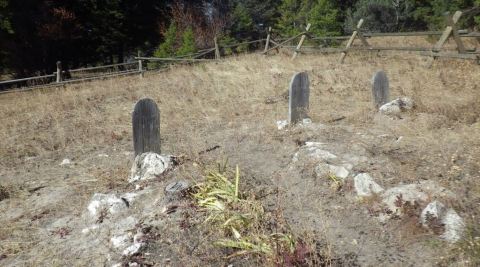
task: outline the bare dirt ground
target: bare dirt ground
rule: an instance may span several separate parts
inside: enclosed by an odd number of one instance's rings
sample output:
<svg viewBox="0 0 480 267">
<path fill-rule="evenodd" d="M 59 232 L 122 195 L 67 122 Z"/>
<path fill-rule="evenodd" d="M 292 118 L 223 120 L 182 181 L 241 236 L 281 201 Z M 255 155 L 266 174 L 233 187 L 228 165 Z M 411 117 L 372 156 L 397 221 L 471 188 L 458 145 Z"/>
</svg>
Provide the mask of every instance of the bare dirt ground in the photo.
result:
<svg viewBox="0 0 480 267">
<path fill-rule="evenodd" d="M 227 258 L 231 252 L 211 245 L 214 238 L 202 223 L 203 217 L 185 201 L 176 212 L 166 215 L 162 211 L 163 188 L 170 182 L 181 179 L 194 183 L 203 179 L 204 167 L 228 158 L 230 165 L 240 167 L 244 178 L 243 189 L 256 194 L 266 209 L 280 213 L 293 234 L 311 236 L 329 260 L 326 264 L 350 266 L 431 266 L 444 265 L 475 266 L 479 248 L 447 243 L 406 218 L 383 223 L 370 212 L 371 203 L 357 200 L 349 177 L 341 190 L 333 190 L 329 179 L 315 175 L 314 166 L 306 162 L 292 163 L 293 156 L 305 142 L 322 142 L 330 153 L 347 158 L 363 158 L 353 169 L 354 173 L 369 172 L 384 188 L 427 180 L 434 181 L 455 193 L 457 199 L 452 204 L 470 229 L 466 242 L 479 240 L 480 168 L 480 67 L 472 62 L 438 60 L 431 69 L 425 68 L 426 58 L 410 54 L 350 54 L 343 66 L 337 63 L 338 55 L 302 55 L 295 61 L 282 54 L 274 56 L 246 55 L 219 62 L 190 66 L 177 66 L 165 72 L 147 74 L 145 78 L 128 77 L 23 93 L 0 95 L 0 184 L 3 196 L 0 201 L 0 265 L 5 266 L 110 266 L 120 261 L 108 240 L 102 240 L 103 233 L 86 234 L 82 231 L 91 225 L 83 216 L 94 193 L 123 193 L 135 190 L 127 181 L 133 161 L 131 127 L 131 113 L 136 100 L 148 96 L 157 102 L 161 111 L 162 152 L 186 158 L 185 162 L 163 177 L 145 184 L 146 196 L 134 204 L 127 214 L 140 218 L 142 224 L 155 225 L 149 244 L 142 253 L 143 265 L 168 266 L 247 266 L 268 264 L 252 256 Z M 310 115 L 314 124 L 308 127 L 300 126 L 286 130 L 277 130 L 276 121 L 287 118 L 288 103 L 285 97 L 292 74 L 306 70 L 310 80 Z M 374 110 L 371 97 L 371 79 L 374 71 L 384 69 L 390 79 L 391 97 L 410 96 L 415 102 L 415 108 L 395 119 L 384 117 Z M 64 158 L 71 159 L 72 165 L 59 166 Z M 216 146 L 220 148 L 202 154 L 198 153 Z"/>
</svg>

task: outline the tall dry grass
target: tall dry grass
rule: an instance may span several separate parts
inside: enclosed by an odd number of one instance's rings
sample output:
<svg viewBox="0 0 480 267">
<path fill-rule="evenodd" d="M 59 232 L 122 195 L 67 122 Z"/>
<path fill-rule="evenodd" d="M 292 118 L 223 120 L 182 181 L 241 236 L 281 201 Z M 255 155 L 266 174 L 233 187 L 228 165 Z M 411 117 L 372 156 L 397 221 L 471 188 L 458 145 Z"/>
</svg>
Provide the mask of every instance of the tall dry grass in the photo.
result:
<svg viewBox="0 0 480 267">
<path fill-rule="evenodd" d="M 370 80 L 375 70 L 384 69 L 389 77 L 393 97 L 404 95 L 411 96 L 417 104 L 417 111 L 427 115 L 417 117 L 414 129 L 403 129 L 404 134 L 416 134 L 438 135 L 439 131 L 431 130 L 444 126 L 460 125 L 467 128 L 476 123 L 480 109 L 478 102 L 480 95 L 477 81 L 478 65 L 465 61 L 438 61 L 432 70 L 424 67 L 425 58 L 410 54 L 378 55 L 374 53 L 351 53 L 343 66 L 337 63 L 338 55 L 308 55 L 291 62 L 287 55 L 265 57 L 260 55 L 246 55 L 219 62 L 190 66 L 177 66 L 166 72 L 147 74 L 146 78 L 127 77 L 67 86 L 63 88 L 39 90 L 0 96 L 0 111 L 3 115 L 0 119 L 0 151 L 2 168 L 14 167 L 28 157 L 42 156 L 51 157 L 59 156 L 59 151 L 72 151 L 85 152 L 95 147 L 122 145 L 126 146 L 131 138 L 131 111 L 136 101 L 143 97 L 151 97 L 158 103 L 161 111 L 162 138 L 167 151 L 185 153 L 202 149 L 212 128 L 223 127 L 234 129 L 250 124 L 273 128 L 276 120 L 285 118 L 287 105 L 283 100 L 271 105 L 265 104 L 265 100 L 271 98 L 282 99 L 292 75 L 299 71 L 308 71 L 311 83 L 311 114 L 315 121 L 324 122 L 345 114 L 348 123 L 358 126 L 372 123 Z M 428 136 L 429 140 L 439 140 Z"/>
</svg>

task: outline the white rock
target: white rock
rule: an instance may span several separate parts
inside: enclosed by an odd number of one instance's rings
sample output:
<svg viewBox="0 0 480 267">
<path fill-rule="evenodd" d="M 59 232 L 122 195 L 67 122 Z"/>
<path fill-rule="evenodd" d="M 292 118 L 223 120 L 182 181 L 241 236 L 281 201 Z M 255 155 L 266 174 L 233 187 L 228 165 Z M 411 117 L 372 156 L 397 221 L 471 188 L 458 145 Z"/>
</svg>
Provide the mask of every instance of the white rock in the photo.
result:
<svg viewBox="0 0 480 267">
<path fill-rule="evenodd" d="M 299 156 L 299 152 L 296 152 L 292 158 L 292 162 L 294 163 L 298 161 Z"/>
<path fill-rule="evenodd" d="M 401 196 L 403 202 L 424 202 L 428 201 L 432 197 L 438 197 L 455 198 L 453 193 L 438 185 L 431 181 L 423 181 L 417 184 L 412 184 L 402 185 L 395 187 L 389 189 L 382 193 L 383 203 L 385 203 L 388 209 L 392 211 L 396 215 L 401 215 L 401 208 L 396 206 L 397 199 Z"/>
<path fill-rule="evenodd" d="M 354 178 L 354 185 L 358 196 L 362 197 L 366 197 L 371 196 L 371 195 L 380 193 L 385 190 L 381 187 L 381 186 L 377 184 L 369 174 L 365 173 L 357 174 Z"/>
<path fill-rule="evenodd" d="M 145 235 L 141 232 L 140 231 L 138 232 L 134 235 L 134 243 L 144 243 L 144 239 Z"/>
<path fill-rule="evenodd" d="M 93 197 L 87 208 L 89 212 L 92 217 L 97 218 L 103 210 L 107 210 L 111 214 L 119 212 L 127 208 L 126 203 L 120 198 L 119 198 L 113 194 L 104 194 L 96 193 Z"/>
<path fill-rule="evenodd" d="M 148 180 L 153 179 L 159 176 L 163 173 L 170 167 L 171 163 L 171 156 L 163 156 L 152 152 L 148 152 L 137 156 L 131 170 L 131 177 L 129 180 L 130 183 L 141 180 Z"/>
<path fill-rule="evenodd" d="M 110 156 L 106 154 L 98 154 L 98 157 L 103 157 L 107 158 Z"/>
<path fill-rule="evenodd" d="M 353 169 L 354 165 L 349 163 L 343 163 L 342 165 L 346 170 L 351 171 Z"/>
<path fill-rule="evenodd" d="M 276 122 L 278 130 L 281 130 L 287 127 L 288 125 L 288 121 L 286 120 L 281 120 Z"/>
<path fill-rule="evenodd" d="M 393 115 L 397 115 L 403 111 L 412 109 L 414 105 L 413 100 L 407 97 L 402 97 L 394 100 L 381 106 L 379 110 L 381 113 L 389 116 Z"/>
<path fill-rule="evenodd" d="M 143 247 L 144 243 L 135 243 L 125 249 L 121 255 L 128 256 L 132 255 L 136 253 Z"/>
<path fill-rule="evenodd" d="M 414 103 L 412 99 L 407 97 L 402 97 L 398 99 L 397 100 L 402 109 L 409 110 L 413 108 L 414 107 Z"/>
<path fill-rule="evenodd" d="M 136 198 L 139 194 L 140 193 L 127 192 L 129 193 L 126 193 L 121 197 L 125 199 L 130 203 L 132 203 Z"/>
<path fill-rule="evenodd" d="M 124 234 L 126 235 L 115 236 L 111 238 L 111 242 L 114 248 L 122 248 L 128 246 L 129 242 L 130 244 L 131 235 L 129 234 Z"/>
<path fill-rule="evenodd" d="M 300 148 L 299 148 L 298 152 L 295 153 L 292 159 L 293 164 L 294 163 L 300 160 L 303 161 L 313 160 L 316 161 L 327 161 L 335 159 L 337 159 L 337 156 L 333 154 L 326 150 L 322 149 L 325 144 L 324 143 L 316 142 L 306 142 L 305 145 Z"/>
<path fill-rule="evenodd" d="M 444 233 L 439 236 L 449 242 L 456 242 L 461 239 L 462 236 L 465 229 L 465 224 L 462 218 L 452 209 L 447 209 L 444 204 L 438 201 L 433 201 L 427 205 L 424 209 L 421 214 L 421 222 L 424 227 L 429 227 L 427 219 L 427 214 L 433 218 L 438 219 L 440 223 L 444 226 Z"/>
<path fill-rule="evenodd" d="M 71 160 L 67 158 L 63 159 L 63 160 L 60 164 L 60 166 L 63 166 L 72 164 Z"/>
<path fill-rule="evenodd" d="M 311 146 L 313 147 L 306 147 L 306 150 L 309 157 L 313 157 L 317 159 L 326 160 L 336 159 L 338 157 L 326 150 L 321 149 L 317 147 Z"/>
<path fill-rule="evenodd" d="M 305 142 L 305 147 L 321 147 L 325 145 L 326 145 L 326 143 L 318 142 Z"/>
<path fill-rule="evenodd" d="M 313 121 L 309 118 L 305 118 L 302 120 L 302 124 L 304 125 L 307 124 L 311 124 L 312 122 Z"/>
<path fill-rule="evenodd" d="M 401 113 L 401 109 L 399 105 L 394 102 L 390 102 L 383 105 L 379 108 L 380 113 L 390 116 L 395 115 L 397 115 Z"/>
<path fill-rule="evenodd" d="M 332 173 L 337 177 L 343 179 L 347 178 L 349 174 L 349 172 L 346 168 L 342 166 L 338 166 L 330 165 L 330 169 L 331 173 Z"/>
<path fill-rule="evenodd" d="M 452 209 L 448 209 L 445 215 L 442 220 L 442 222 L 445 226 L 445 230 L 444 234 L 441 235 L 441 239 L 442 238 L 450 242 L 456 242 L 461 239 L 462 236 L 465 229 L 465 224 L 462 218 Z"/>
<path fill-rule="evenodd" d="M 130 231 L 135 228 L 135 226 L 139 223 L 138 219 L 132 216 L 129 216 L 125 218 L 118 218 L 112 226 L 111 224 L 111 231 L 116 235 L 120 235 Z"/>
<path fill-rule="evenodd" d="M 421 222 L 423 226 L 428 227 L 427 218 L 427 214 L 429 214 L 434 217 L 437 218 L 441 218 L 444 216 L 446 209 L 444 205 L 441 202 L 437 201 L 433 201 L 426 206 L 421 213 Z"/>
<path fill-rule="evenodd" d="M 317 176 L 321 177 L 322 176 L 328 176 L 326 175 L 332 174 L 339 178 L 344 179 L 348 177 L 349 173 L 349 172 L 345 167 L 341 166 L 337 166 L 329 164 L 324 163 L 320 163 L 320 164 L 316 166 L 315 171 L 317 175 Z"/>
<path fill-rule="evenodd" d="M 88 234 L 90 232 L 99 228 L 99 225 L 95 224 L 91 226 L 83 229 L 82 230 L 81 232 L 84 234 Z"/>
</svg>

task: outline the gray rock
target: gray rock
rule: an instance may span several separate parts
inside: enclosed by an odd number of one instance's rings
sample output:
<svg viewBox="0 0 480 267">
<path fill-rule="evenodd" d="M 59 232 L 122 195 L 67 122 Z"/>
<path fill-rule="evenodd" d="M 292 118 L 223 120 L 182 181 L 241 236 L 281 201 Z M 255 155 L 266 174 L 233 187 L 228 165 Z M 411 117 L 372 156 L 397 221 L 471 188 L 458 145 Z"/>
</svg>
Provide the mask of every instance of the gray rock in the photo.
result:
<svg viewBox="0 0 480 267">
<path fill-rule="evenodd" d="M 413 100 L 407 97 L 402 97 L 394 100 L 381 106 L 379 109 L 380 113 L 381 113 L 388 116 L 398 116 L 401 112 L 412 109 L 414 105 Z"/>
<path fill-rule="evenodd" d="M 288 121 L 286 120 L 281 120 L 276 122 L 277 126 L 278 131 L 279 130 L 282 130 L 286 128 L 288 125 Z"/>
<path fill-rule="evenodd" d="M 427 220 L 427 216 L 433 220 L 435 220 L 435 224 L 444 228 L 444 232 L 439 236 L 449 242 L 456 242 L 461 239 L 462 236 L 465 229 L 465 224 L 462 218 L 452 209 L 447 207 L 442 203 L 438 201 L 433 201 L 426 206 L 423 210 L 421 214 L 421 222 L 423 226 L 427 228 L 431 228 L 436 225 L 430 225 L 434 222 Z"/>
<path fill-rule="evenodd" d="M 354 186 L 358 196 L 361 197 L 367 197 L 383 192 L 384 190 L 381 186 L 377 184 L 369 174 L 365 173 L 357 174 L 354 178 Z"/>
<path fill-rule="evenodd" d="M 300 148 L 299 148 L 298 152 L 294 154 L 292 161 L 294 163 L 300 161 L 312 161 L 316 162 L 321 161 L 328 161 L 332 160 L 337 159 L 337 156 L 324 149 L 323 150 L 324 143 L 316 142 L 306 142 L 305 145 Z"/>
<path fill-rule="evenodd" d="M 130 183 L 141 180 L 148 180 L 156 178 L 166 171 L 166 170 L 170 168 L 171 164 L 171 156 L 163 156 L 152 152 L 148 152 L 137 156 L 131 170 L 131 176 L 129 180 Z"/>
<path fill-rule="evenodd" d="M 420 203 L 428 201 L 431 197 L 437 197 L 454 198 L 453 193 L 431 181 L 423 181 L 417 184 L 412 184 L 402 185 L 395 187 L 389 189 L 382 193 L 382 201 L 393 214 L 398 215 L 402 215 L 401 207 L 399 207 L 396 203 L 400 196 L 403 202 L 407 202 L 407 201 L 412 203 L 416 202 Z"/>
<path fill-rule="evenodd" d="M 60 166 L 64 166 L 72 164 L 72 161 L 70 159 L 66 158 L 65 159 L 64 158 L 60 164 Z"/>
<path fill-rule="evenodd" d="M 189 188 L 189 183 L 186 181 L 178 181 L 171 183 L 166 186 L 165 191 L 166 198 L 168 202 L 174 201 L 180 199 L 188 188 Z"/>
<path fill-rule="evenodd" d="M 106 211 L 111 214 L 114 214 L 122 211 L 127 208 L 127 204 L 122 199 L 118 197 L 113 194 L 104 194 L 96 193 L 93 197 L 87 208 L 91 217 L 95 218 L 95 219 L 99 217 L 101 212 Z"/>
</svg>

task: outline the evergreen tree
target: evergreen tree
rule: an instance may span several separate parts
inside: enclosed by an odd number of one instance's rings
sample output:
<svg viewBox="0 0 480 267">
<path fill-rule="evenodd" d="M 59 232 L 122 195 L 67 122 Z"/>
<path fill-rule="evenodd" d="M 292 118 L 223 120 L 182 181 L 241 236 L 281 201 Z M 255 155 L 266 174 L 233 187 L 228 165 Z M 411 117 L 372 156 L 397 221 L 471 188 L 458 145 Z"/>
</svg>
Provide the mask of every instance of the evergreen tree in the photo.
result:
<svg viewBox="0 0 480 267">
<path fill-rule="evenodd" d="M 170 57 L 174 55 L 175 55 L 175 49 L 177 38 L 177 29 L 175 24 L 171 23 L 164 37 L 164 41 L 157 49 L 154 53 L 155 58 L 156 57 L 163 58 Z"/>
<path fill-rule="evenodd" d="M 335 5 L 335 1 L 331 0 L 319 0 L 315 1 L 313 5 L 307 14 L 307 22 L 312 24 L 311 27 L 311 31 L 314 35 L 319 36 L 333 36 L 341 34 L 341 23 L 339 19 L 339 10 Z"/>
<path fill-rule="evenodd" d="M 176 53 L 179 57 L 180 56 L 196 53 L 195 39 L 194 34 L 192 28 L 188 28 L 183 32 L 182 37 L 182 43 L 180 47 Z"/>
<path fill-rule="evenodd" d="M 296 34 L 302 31 L 301 28 L 302 26 L 304 28 L 306 24 L 305 17 L 303 13 L 305 11 L 304 6 L 304 0 L 282 0 L 281 5 L 280 3 L 279 10 L 280 16 L 278 22 L 276 26 L 281 33 L 286 36 L 291 36 Z"/>
<path fill-rule="evenodd" d="M 0 31 L 4 31 L 8 33 L 12 34 L 13 32 L 11 25 L 10 18 L 10 13 L 8 9 L 8 1 L 6 0 L 0 0 Z"/>
<path fill-rule="evenodd" d="M 398 27 L 398 22 L 396 19 L 396 11 L 391 0 L 360 0 L 355 4 L 355 9 L 351 15 L 352 17 L 346 20 L 345 29 L 347 32 L 351 32 L 354 30 L 357 23 L 360 19 L 364 19 L 363 29 L 368 31 L 379 32 L 385 32 L 396 31 Z"/>
<path fill-rule="evenodd" d="M 239 3 L 234 6 L 232 17 L 232 24 L 230 27 L 230 35 L 234 37 L 235 39 L 240 40 L 246 40 L 251 39 L 251 33 L 254 27 L 254 22 L 252 16 L 243 3 Z"/>
<path fill-rule="evenodd" d="M 290 36 L 297 34 L 303 31 L 308 23 L 312 23 L 311 32 L 315 35 L 319 36 L 330 35 L 339 35 L 341 32 L 341 25 L 339 13 L 339 9 L 333 0 L 283 0 L 279 8 L 280 18 L 277 24 L 277 28 L 281 31 L 283 35 Z"/>
</svg>

